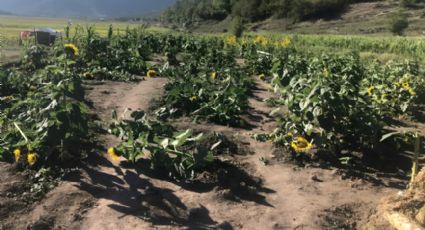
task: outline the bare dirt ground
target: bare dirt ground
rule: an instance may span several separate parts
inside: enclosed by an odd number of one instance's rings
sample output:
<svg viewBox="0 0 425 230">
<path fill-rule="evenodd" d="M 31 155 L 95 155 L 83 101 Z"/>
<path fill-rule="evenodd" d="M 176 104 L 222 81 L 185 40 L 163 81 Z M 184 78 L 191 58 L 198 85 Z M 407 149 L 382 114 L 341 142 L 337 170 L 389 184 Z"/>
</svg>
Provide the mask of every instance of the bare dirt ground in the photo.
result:
<svg viewBox="0 0 425 230">
<path fill-rule="evenodd" d="M 31 205 L 26 205 L 7 196 L 8 191 L 15 189 L 23 179 L 18 175 L 14 175 L 8 166 L 1 165 L 0 190 L 0 229 L 163 229 L 361 229 L 363 225 L 374 212 L 375 208 L 382 197 L 396 193 L 405 187 L 405 182 L 388 175 L 376 176 L 375 180 L 347 176 L 338 169 L 331 166 L 326 168 L 310 166 L 301 167 L 294 164 L 271 160 L 268 165 L 264 165 L 260 158 L 272 159 L 275 151 L 271 143 L 254 141 L 250 134 L 271 131 L 274 126 L 273 121 L 268 115 L 270 110 L 262 101 L 271 96 L 264 83 L 259 82 L 250 103 L 252 108 L 246 116 L 250 128 L 236 128 L 207 124 L 194 124 L 183 119 L 176 123 L 176 128 L 190 128 L 206 132 L 221 132 L 235 139 L 246 149 L 245 154 L 236 153 L 220 156 L 221 163 L 218 184 L 201 186 L 174 182 L 155 175 L 144 168 L 135 169 L 132 165 L 124 161 L 112 162 L 105 153 L 107 148 L 118 143 L 116 139 L 104 133 L 98 139 L 98 151 L 89 158 L 89 163 L 63 181 L 42 200 Z M 148 110 L 151 100 L 161 96 L 161 90 L 166 82 L 164 78 L 149 78 L 138 83 L 94 82 L 87 84 L 87 98 L 101 123 L 108 123 L 113 109 L 117 110 L 120 115 L 126 108 Z"/>
</svg>

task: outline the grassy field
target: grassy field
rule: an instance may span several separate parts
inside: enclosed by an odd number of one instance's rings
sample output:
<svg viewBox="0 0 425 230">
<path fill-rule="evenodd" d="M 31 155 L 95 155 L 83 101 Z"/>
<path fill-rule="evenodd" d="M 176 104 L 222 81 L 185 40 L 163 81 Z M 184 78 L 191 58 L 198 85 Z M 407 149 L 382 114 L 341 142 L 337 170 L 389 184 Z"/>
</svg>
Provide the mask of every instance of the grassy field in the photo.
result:
<svg viewBox="0 0 425 230">
<path fill-rule="evenodd" d="M 9 16 L 4 16 L 0 15 L 0 63 L 11 61 L 16 61 L 21 55 L 22 47 L 18 45 L 20 31 L 32 30 L 39 28 L 51 28 L 63 32 L 68 23 L 68 19 L 54 18 L 31 17 Z M 74 28 L 78 26 L 86 27 L 91 26 L 95 27 L 97 32 L 105 36 L 111 24 L 112 24 L 115 30 L 124 30 L 127 28 L 134 28 L 140 26 L 142 23 L 130 22 L 84 20 L 70 20 Z M 167 32 L 169 29 L 152 26 L 147 29 L 154 32 Z"/>
<path fill-rule="evenodd" d="M 15 16 L 0 16 L 0 36 L 2 36 L 6 43 L 8 43 L 12 45 L 17 42 L 19 37 L 19 32 L 27 30 L 32 30 L 38 28 L 43 28 L 47 27 L 55 29 L 62 32 L 68 23 L 68 19 L 54 18 L 21 17 Z M 102 34 L 106 34 L 109 27 L 112 23 L 115 29 L 124 30 L 128 27 L 132 28 L 140 26 L 140 23 L 132 22 L 105 21 L 83 20 L 70 20 L 70 21 L 74 27 L 78 25 L 85 27 L 86 26 L 94 26 L 96 29 L 96 31 Z M 156 27 L 150 27 L 150 31 L 158 31 L 162 32 L 167 31 L 167 29 Z"/>
<path fill-rule="evenodd" d="M 425 40 L 420 36 L 401 37 L 385 35 L 374 36 L 366 35 L 312 35 L 288 34 L 276 32 L 261 31 L 245 33 L 249 36 L 264 36 L 271 40 L 278 40 L 289 36 L 295 45 L 306 50 L 319 53 L 339 53 L 344 52 L 359 51 L 361 56 L 365 58 L 376 59 L 387 61 L 393 59 L 397 60 L 412 59 L 417 60 L 424 65 L 425 61 Z M 16 59 L 19 55 L 20 46 L 18 46 L 19 32 L 26 30 L 31 30 L 36 28 L 49 27 L 62 32 L 68 23 L 68 19 L 7 16 L 0 16 L 0 37 L 3 42 L 2 53 L 0 56 L 0 63 L 8 59 Z M 130 22 L 83 20 L 71 20 L 73 28 L 80 26 L 84 27 L 89 26 L 95 27 L 96 31 L 105 36 L 111 23 L 115 30 L 123 30 L 140 26 L 140 23 Z M 171 32 L 171 30 L 163 27 L 151 26 L 147 31 L 162 32 Z M 211 35 L 211 33 L 205 33 L 201 32 L 200 34 L 207 35 Z M 214 33 L 214 35 L 223 35 L 223 33 Z"/>
<path fill-rule="evenodd" d="M 323 53 L 344 53 L 354 51 L 358 51 L 360 55 L 366 58 L 372 58 L 384 61 L 395 60 L 403 60 L 405 59 L 416 60 L 425 65 L 425 40 L 420 36 L 408 36 L 404 37 L 398 36 L 378 36 L 356 35 L 313 35 L 287 34 L 267 32 L 258 32 L 256 33 L 249 33 L 249 35 L 254 36 L 262 35 L 273 40 L 280 40 L 286 37 L 290 37 L 294 44 L 296 46 L 310 52 Z"/>
</svg>

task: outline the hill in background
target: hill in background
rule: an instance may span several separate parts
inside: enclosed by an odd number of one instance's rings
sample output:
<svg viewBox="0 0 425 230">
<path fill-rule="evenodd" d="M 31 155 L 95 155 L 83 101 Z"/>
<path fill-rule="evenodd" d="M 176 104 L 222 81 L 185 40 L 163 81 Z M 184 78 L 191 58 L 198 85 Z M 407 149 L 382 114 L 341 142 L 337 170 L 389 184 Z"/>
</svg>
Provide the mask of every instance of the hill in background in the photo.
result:
<svg viewBox="0 0 425 230">
<path fill-rule="evenodd" d="M 55 17 L 89 18 L 103 18 L 126 17 L 139 17 L 155 15 L 159 15 L 161 11 L 175 2 L 175 0 L 0 0 L 0 11 L 6 11 L 18 15 L 32 16 Z"/>
<path fill-rule="evenodd" d="M 200 32 L 225 32 L 229 29 L 232 19 L 236 17 L 241 18 L 245 23 L 245 27 L 250 31 L 269 31 L 295 33 L 324 34 L 389 34 L 391 22 L 394 16 L 402 11 L 407 15 L 410 25 L 406 32 L 410 35 L 424 34 L 425 28 L 425 0 L 317 0 L 199 0 L 179 0 L 162 14 L 162 20 L 167 23 L 190 30 Z"/>
<path fill-rule="evenodd" d="M 5 11 L 0 10 L 0 15 L 12 15 L 12 13 Z"/>
</svg>

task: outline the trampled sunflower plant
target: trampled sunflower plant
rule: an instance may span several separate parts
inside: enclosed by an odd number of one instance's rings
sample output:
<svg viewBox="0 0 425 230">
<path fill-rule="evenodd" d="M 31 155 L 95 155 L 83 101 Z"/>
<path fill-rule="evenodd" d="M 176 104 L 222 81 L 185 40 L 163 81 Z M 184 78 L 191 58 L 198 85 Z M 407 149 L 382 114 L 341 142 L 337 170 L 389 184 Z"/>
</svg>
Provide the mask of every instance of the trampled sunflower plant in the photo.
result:
<svg viewBox="0 0 425 230">
<path fill-rule="evenodd" d="M 184 178 L 189 179 L 197 172 L 213 161 L 212 149 L 207 149 L 196 144 L 203 139 L 203 134 L 194 135 L 190 129 L 183 132 L 176 132 L 173 128 L 158 121 L 149 120 L 143 111 L 136 111 L 131 114 L 131 119 L 118 120 L 116 112 L 113 113 L 113 122 L 111 123 L 109 131 L 118 137 L 122 140 L 121 144 L 108 150 L 109 155 L 114 159 L 118 159 L 119 155 L 135 163 L 139 160 L 146 159 L 150 161 L 152 169 L 168 172 L 169 176 L 176 179 Z M 217 147 L 217 144 L 212 147 Z"/>
<path fill-rule="evenodd" d="M 20 159 L 27 158 L 29 166 L 70 163 L 79 161 L 83 154 L 81 149 L 89 140 L 88 121 L 88 110 L 83 102 L 84 94 L 80 78 L 70 71 L 63 71 L 63 66 L 50 65 L 44 69 L 38 71 L 29 76 L 17 70 L 10 70 L 7 79 L 8 90 L 3 92 L 10 100 L 4 103 L 2 99 L 0 105 L 2 109 L 0 116 L 0 145 L 3 152 L 1 154 L 5 160 L 15 160 L 19 157 L 15 149 L 21 149 Z"/>
</svg>

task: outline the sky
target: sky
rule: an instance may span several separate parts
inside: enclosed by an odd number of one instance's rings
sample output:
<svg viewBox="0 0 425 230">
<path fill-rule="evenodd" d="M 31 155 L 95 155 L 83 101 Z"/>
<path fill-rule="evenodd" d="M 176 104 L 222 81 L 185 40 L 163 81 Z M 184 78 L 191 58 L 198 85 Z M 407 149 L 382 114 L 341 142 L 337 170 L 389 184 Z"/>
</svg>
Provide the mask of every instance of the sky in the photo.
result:
<svg viewBox="0 0 425 230">
<path fill-rule="evenodd" d="M 17 15 L 36 16 L 65 17 L 84 17 L 88 18 L 109 17 L 124 17 L 143 16 L 157 14 L 175 2 L 175 0 L 0 0 L 0 11 L 6 11 Z"/>
</svg>

